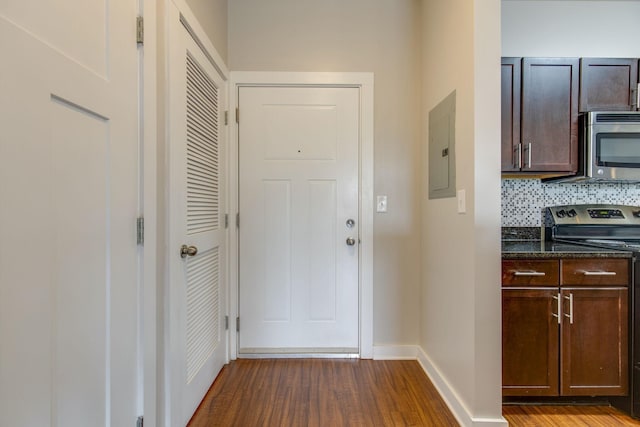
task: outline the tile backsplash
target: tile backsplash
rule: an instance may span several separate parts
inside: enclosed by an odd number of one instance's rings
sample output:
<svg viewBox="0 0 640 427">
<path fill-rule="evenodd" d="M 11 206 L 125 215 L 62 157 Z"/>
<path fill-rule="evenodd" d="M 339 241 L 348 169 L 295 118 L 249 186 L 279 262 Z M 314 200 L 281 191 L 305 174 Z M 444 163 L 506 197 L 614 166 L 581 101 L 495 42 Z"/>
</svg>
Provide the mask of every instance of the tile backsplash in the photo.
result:
<svg viewBox="0 0 640 427">
<path fill-rule="evenodd" d="M 570 184 L 544 184 L 538 179 L 503 179 L 501 192 L 502 206 L 502 227 L 538 227 L 551 224 L 544 224 L 544 208 L 550 206 L 568 204 L 597 203 L 607 203 L 640 206 L 640 184 L 614 183 Z"/>
</svg>

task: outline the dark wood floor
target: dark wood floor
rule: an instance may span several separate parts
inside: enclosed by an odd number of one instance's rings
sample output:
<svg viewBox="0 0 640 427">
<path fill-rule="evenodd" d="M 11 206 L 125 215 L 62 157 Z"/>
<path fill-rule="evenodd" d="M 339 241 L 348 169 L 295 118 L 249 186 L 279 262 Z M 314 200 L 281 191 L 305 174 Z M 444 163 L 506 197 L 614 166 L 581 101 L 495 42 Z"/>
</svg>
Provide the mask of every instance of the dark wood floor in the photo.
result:
<svg viewBox="0 0 640 427">
<path fill-rule="evenodd" d="M 325 359 L 270 359 L 266 360 L 238 360 L 224 367 L 190 422 L 190 427 L 207 426 L 381 426 L 459 426 L 417 361 L 388 361 Z"/>
<path fill-rule="evenodd" d="M 456 421 L 419 365 L 416 361 L 387 361 L 324 359 L 266 359 L 262 360 L 238 360 L 225 366 L 189 423 L 190 427 L 211 426 L 240 427 L 269 426 L 435 426 L 439 427 L 458 426 Z M 610 407 L 598 406 L 557 406 L 509 405 L 503 407 L 503 414 L 511 427 L 591 427 L 640 426 L 640 422 Z"/>
<path fill-rule="evenodd" d="M 611 407 L 603 406 L 553 406 L 549 405 L 543 406 L 515 406 L 509 405 L 503 407 L 503 414 L 509 423 L 510 427 L 600 427 L 627 426 L 640 426 L 640 421 L 635 420 Z"/>
</svg>

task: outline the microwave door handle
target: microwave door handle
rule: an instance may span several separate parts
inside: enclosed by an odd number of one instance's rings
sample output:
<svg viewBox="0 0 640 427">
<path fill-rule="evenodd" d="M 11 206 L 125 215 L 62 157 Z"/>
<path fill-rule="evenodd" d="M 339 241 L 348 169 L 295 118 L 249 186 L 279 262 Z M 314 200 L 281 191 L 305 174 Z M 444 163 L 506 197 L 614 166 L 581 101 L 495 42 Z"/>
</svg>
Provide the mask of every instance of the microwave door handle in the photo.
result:
<svg viewBox="0 0 640 427">
<path fill-rule="evenodd" d="M 636 105 L 635 103 L 636 110 L 640 109 L 640 83 L 638 83 L 636 89 Z"/>
</svg>

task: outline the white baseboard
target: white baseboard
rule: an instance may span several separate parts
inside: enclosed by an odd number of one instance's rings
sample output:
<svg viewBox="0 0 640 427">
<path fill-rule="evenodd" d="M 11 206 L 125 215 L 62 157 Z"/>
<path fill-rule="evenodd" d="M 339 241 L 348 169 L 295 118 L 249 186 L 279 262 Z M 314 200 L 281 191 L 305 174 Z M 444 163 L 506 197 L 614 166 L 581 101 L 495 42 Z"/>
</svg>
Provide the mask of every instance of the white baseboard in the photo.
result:
<svg viewBox="0 0 640 427">
<path fill-rule="evenodd" d="M 465 426 L 473 427 L 477 426 L 486 427 L 507 427 L 508 423 L 503 417 L 493 418 L 487 418 L 473 417 L 468 409 L 455 391 L 428 357 L 422 348 L 417 347 L 417 359 L 418 361 L 452 413 L 461 426 Z"/>
<path fill-rule="evenodd" d="M 507 427 L 509 423 L 503 418 L 489 418 L 473 417 L 468 409 L 455 391 L 432 362 L 421 347 L 414 345 L 392 345 L 388 346 L 374 346 L 373 353 L 374 360 L 417 360 L 429 378 L 460 425 L 466 427 Z"/>
<path fill-rule="evenodd" d="M 389 346 L 374 346 L 373 353 L 373 360 L 418 360 L 418 355 L 419 347 L 414 345 L 391 345 Z"/>
</svg>

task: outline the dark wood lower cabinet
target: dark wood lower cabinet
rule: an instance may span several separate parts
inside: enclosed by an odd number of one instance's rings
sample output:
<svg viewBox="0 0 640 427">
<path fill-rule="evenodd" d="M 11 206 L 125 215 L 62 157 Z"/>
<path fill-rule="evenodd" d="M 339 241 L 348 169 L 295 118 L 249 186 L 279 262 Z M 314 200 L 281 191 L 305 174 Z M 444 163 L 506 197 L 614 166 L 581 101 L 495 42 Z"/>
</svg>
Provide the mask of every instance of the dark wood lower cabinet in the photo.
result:
<svg viewBox="0 0 640 427">
<path fill-rule="evenodd" d="M 520 260 L 503 260 L 502 295 L 502 352 L 503 396 L 620 396 L 629 394 L 629 314 L 628 301 L 630 266 L 627 259 L 569 259 L 560 261 Z"/>
<path fill-rule="evenodd" d="M 628 391 L 628 302 L 627 288 L 595 289 L 569 288 L 561 291 L 564 307 L 563 312 L 567 314 L 563 320 L 561 341 L 562 369 L 560 382 L 562 395 L 570 396 L 615 395 L 626 395 Z"/>
<path fill-rule="evenodd" d="M 558 396 L 559 331 L 557 318 L 552 315 L 556 312 L 558 291 L 555 287 L 546 289 L 502 289 L 502 318 L 503 332 L 502 339 L 503 369 L 503 396 Z"/>
</svg>

